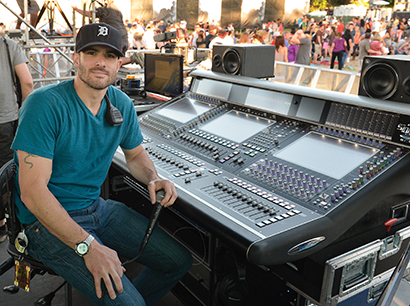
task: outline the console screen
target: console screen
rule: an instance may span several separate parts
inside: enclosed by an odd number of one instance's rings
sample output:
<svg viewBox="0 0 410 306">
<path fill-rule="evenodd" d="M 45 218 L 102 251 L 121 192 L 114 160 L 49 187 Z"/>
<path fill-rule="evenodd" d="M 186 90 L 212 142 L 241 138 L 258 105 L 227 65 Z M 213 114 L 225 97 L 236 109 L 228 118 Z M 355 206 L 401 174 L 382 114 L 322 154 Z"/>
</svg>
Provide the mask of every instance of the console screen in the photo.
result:
<svg viewBox="0 0 410 306">
<path fill-rule="evenodd" d="M 284 160 L 328 176 L 336 179 L 340 179 L 364 162 L 379 150 L 360 145 L 331 137 L 311 132 L 305 136 L 292 143 L 288 146 L 273 155 Z"/>
<path fill-rule="evenodd" d="M 271 124 L 269 120 L 257 117 L 239 112 L 231 111 L 211 121 L 200 128 L 202 130 L 211 134 L 216 135 L 233 142 L 240 143 L 263 130 Z"/>
<path fill-rule="evenodd" d="M 290 108 L 293 97 L 293 95 L 267 90 L 260 89 L 256 88 L 250 88 L 245 102 L 245 105 L 275 112 L 275 113 L 287 115 Z"/>
<path fill-rule="evenodd" d="M 307 97 L 302 97 L 300 103 L 299 107 L 297 111 L 296 116 L 299 118 L 305 119 L 317 122 L 319 122 L 321 116 L 326 102 L 324 100 L 320 100 Z"/>
<path fill-rule="evenodd" d="M 157 115 L 158 114 L 182 123 L 185 123 L 208 111 L 209 110 L 214 107 L 214 105 L 210 105 L 186 98 L 180 100 L 157 111 Z"/>
<path fill-rule="evenodd" d="M 202 80 L 197 80 L 194 85 L 193 91 L 199 94 L 204 94 L 202 95 L 211 96 L 220 99 L 227 100 L 231 90 L 233 84 L 229 83 L 207 79 L 200 79 Z"/>
</svg>

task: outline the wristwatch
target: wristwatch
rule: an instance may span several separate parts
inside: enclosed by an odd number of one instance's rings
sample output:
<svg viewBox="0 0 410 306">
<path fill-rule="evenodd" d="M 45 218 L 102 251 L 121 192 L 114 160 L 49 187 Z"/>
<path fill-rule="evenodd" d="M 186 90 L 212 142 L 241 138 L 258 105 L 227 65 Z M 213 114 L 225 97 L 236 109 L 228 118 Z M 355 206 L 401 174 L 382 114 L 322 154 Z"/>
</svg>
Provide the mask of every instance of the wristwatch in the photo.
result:
<svg viewBox="0 0 410 306">
<path fill-rule="evenodd" d="M 90 234 L 85 240 L 76 244 L 76 248 L 75 249 L 76 254 L 77 254 L 82 257 L 86 255 L 88 253 L 89 249 L 89 247 L 91 243 L 94 239 L 94 237 Z"/>
</svg>

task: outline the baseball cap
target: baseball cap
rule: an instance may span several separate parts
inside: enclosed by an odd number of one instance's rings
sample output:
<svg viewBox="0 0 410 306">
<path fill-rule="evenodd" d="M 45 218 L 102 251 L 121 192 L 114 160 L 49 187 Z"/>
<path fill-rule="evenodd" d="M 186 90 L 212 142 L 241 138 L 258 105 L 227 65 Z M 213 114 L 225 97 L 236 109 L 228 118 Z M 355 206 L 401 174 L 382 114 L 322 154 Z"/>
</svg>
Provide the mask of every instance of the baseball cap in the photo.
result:
<svg viewBox="0 0 410 306">
<path fill-rule="evenodd" d="M 92 46 L 99 45 L 107 46 L 113 49 L 117 55 L 123 57 L 124 55 L 122 51 L 122 39 L 121 35 L 119 31 L 109 25 L 102 23 L 94 23 L 92 24 L 88 24 L 81 27 L 77 35 L 76 40 L 76 52 L 78 53 L 87 48 Z"/>
</svg>

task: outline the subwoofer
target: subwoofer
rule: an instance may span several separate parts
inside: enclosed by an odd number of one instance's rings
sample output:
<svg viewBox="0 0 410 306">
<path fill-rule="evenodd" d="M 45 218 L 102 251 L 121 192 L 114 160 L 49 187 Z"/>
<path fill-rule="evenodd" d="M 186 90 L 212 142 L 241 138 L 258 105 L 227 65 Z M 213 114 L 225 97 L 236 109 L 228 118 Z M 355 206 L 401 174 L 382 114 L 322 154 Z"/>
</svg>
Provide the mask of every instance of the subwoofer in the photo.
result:
<svg viewBox="0 0 410 306">
<path fill-rule="evenodd" d="M 212 71 L 233 75 L 238 75 L 259 78 L 271 77 L 274 76 L 275 46 L 270 45 L 213 45 Z"/>
<path fill-rule="evenodd" d="M 399 102 L 410 103 L 410 58 L 406 55 L 396 55 L 394 56 L 368 56 L 364 58 L 363 63 L 359 89 L 359 95 L 380 99 Z"/>
</svg>

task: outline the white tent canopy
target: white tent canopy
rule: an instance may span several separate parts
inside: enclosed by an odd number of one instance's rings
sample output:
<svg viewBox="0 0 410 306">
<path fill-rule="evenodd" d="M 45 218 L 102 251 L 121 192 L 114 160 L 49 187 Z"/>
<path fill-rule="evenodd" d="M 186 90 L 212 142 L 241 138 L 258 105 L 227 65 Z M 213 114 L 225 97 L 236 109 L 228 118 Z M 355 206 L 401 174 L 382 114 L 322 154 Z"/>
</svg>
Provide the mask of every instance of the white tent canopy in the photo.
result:
<svg viewBox="0 0 410 306">
<path fill-rule="evenodd" d="M 308 15 L 313 16 L 325 16 L 327 15 L 327 11 L 314 11 L 309 13 L 308 14 Z"/>
<path fill-rule="evenodd" d="M 378 1 L 373 1 L 373 5 L 386 5 L 390 4 L 389 2 L 382 0 L 376 0 Z"/>
</svg>

